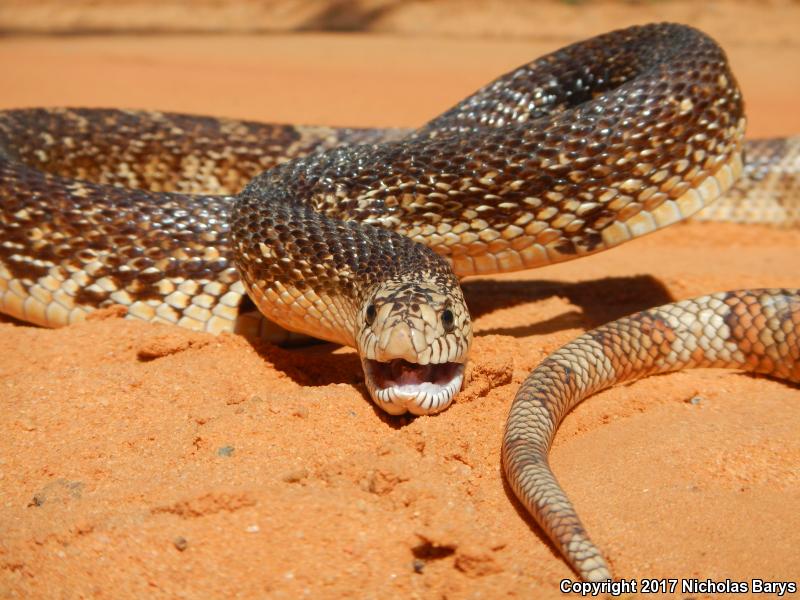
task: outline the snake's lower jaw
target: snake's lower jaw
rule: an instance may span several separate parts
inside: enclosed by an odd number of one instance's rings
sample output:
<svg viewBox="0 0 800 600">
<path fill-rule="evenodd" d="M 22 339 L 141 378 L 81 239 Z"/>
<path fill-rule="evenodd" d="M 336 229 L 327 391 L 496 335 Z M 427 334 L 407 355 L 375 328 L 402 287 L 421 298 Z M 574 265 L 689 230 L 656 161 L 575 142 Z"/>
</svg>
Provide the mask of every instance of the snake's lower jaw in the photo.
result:
<svg viewBox="0 0 800 600">
<path fill-rule="evenodd" d="M 409 412 L 417 415 L 432 414 L 447 408 L 463 384 L 465 364 L 453 362 L 422 365 L 408 362 L 402 359 L 397 359 L 387 362 L 380 362 L 372 359 L 362 358 L 366 385 L 374 402 L 389 414 L 397 415 Z"/>
</svg>

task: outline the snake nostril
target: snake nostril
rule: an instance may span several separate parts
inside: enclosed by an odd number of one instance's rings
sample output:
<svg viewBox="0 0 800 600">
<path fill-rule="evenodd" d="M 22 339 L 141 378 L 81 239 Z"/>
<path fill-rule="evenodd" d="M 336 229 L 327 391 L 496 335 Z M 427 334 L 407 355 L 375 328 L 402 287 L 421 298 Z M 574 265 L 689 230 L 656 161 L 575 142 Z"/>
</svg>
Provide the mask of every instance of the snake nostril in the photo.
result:
<svg viewBox="0 0 800 600">
<path fill-rule="evenodd" d="M 377 310 L 374 304 L 371 304 L 367 307 L 365 316 L 367 325 L 372 325 L 376 318 L 377 314 Z"/>
<path fill-rule="evenodd" d="M 451 309 L 446 309 L 441 313 L 441 318 L 442 324 L 446 332 L 451 332 L 453 329 L 455 324 L 454 315 Z"/>
</svg>

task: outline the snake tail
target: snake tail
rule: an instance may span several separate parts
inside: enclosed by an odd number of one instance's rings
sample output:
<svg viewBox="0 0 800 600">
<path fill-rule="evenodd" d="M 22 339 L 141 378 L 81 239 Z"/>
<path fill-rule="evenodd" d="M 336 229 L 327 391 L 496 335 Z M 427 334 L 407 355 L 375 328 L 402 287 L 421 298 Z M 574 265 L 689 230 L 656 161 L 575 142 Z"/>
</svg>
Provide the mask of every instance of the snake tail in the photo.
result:
<svg viewBox="0 0 800 600">
<path fill-rule="evenodd" d="M 516 495 L 577 573 L 587 581 L 608 580 L 611 572 L 599 549 L 592 543 L 567 496 L 548 465 L 548 453 L 558 427 L 567 413 L 585 398 L 612 385 L 656 374 L 696 367 L 732 368 L 771 376 L 793 382 L 800 382 L 800 289 L 762 289 L 718 293 L 646 310 L 607 324 L 584 334 L 549 356 L 525 380 L 512 403 L 505 430 L 502 453 L 505 474 Z"/>
</svg>

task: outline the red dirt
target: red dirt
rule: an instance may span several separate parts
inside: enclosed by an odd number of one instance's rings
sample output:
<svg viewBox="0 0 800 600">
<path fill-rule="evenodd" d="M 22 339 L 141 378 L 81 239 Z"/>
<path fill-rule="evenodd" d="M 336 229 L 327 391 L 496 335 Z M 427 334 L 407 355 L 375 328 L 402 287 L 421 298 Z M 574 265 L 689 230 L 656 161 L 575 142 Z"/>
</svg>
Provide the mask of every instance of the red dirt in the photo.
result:
<svg viewBox="0 0 800 600">
<path fill-rule="evenodd" d="M 535 271 L 466 282 L 465 291 L 475 320 L 476 336 L 467 384 L 454 406 L 434 418 L 387 418 L 369 403 L 355 351 L 326 345 L 288 351 L 227 335 L 216 337 L 114 318 L 114 313 L 60 330 L 45 330 L 5 320 L 0 327 L 0 598 L 100 597 L 440 598 L 557 597 L 559 580 L 574 575 L 512 498 L 501 477 L 499 447 L 506 412 L 518 384 L 543 356 L 586 329 L 647 306 L 718 290 L 758 286 L 797 286 L 800 232 L 721 224 L 683 224 L 592 257 Z M 800 541 L 800 390 L 783 383 L 711 369 L 656 377 L 596 395 L 569 415 L 556 440 L 551 464 L 618 577 L 798 580 L 797 551 Z M 168 109 L 278 121 L 365 125 L 412 125 L 424 121 L 487 80 L 562 43 L 550 41 L 479 41 L 312 34 L 268 37 L 145 37 L 5 38 L 0 41 L 0 107 L 64 104 Z M 800 47 L 783 42 L 752 45 L 724 41 L 748 99 L 752 134 L 799 133 Z M 611 29 L 614 23 L 596 22 L 591 33 Z"/>
</svg>

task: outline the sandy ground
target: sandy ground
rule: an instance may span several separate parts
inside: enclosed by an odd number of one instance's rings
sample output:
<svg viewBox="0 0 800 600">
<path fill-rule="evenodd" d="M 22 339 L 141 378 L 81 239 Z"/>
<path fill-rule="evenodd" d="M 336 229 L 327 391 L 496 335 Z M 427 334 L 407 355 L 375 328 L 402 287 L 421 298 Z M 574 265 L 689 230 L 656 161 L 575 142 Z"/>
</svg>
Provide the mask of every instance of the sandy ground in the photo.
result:
<svg viewBox="0 0 800 600">
<path fill-rule="evenodd" d="M 499 447 L 506 412 L 518 384 L 543 356 L 586 329 L 644 307 L 717 290 L 756 286 L 797 286 L 800 232 L 731 225 L 687 224 L 674 227 L 602 254 L 563 265 L 464 284 L 477 331 L 468 381 L 456 403 L 440 416 L 390 419 L 371 406 L 355 352 L 326 345 L 294 351 L 112 318 L 94 320 L 58 331 L 0 321 L 0 598 L 270 597 L 437 598 L 556 597 L 560 579 L 574 576 L 513 499 L 501 476 Z M 782 383 L 725 371 L 696 371 L 651 378 L 594 396 L 568 417 L 555 442 L 551 464 L 619 577 L 799 580 L 800 523 L 800 390 Z M 364 125 L 414 125 L 428 119 L 483 82 L 568 40 L 482 41 L 310 34 L 266 37 L 123 37 L 5 38 L 0 41 L 0 108 L 55 104 L 157 108 L 280 121 Z M 753 135 L 797 134 L 800 48 L 778 35 L 773 43 L 723 39 L 748 100 Z M 596 22 L 594 32 L 614 26 Z"/>
</svg>

